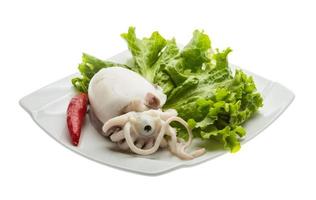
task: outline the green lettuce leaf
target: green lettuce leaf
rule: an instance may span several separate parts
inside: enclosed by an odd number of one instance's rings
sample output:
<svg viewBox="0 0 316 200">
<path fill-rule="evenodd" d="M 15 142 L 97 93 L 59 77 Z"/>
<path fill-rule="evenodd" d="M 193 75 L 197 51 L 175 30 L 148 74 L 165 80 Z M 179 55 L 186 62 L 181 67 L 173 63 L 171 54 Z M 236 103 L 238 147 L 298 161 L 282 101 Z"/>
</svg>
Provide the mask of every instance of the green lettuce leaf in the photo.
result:
<svg viewBox="0 0 316 200">
<path fill-rule="evenodd" d="M 154 65 L 159 58 L 162 49 L 166 46 L 167 42 L 158 32 L 153 32 L 149 38 L 138 39 L 136 36 L 135 29 L 134 27 L 130 27 L 127 32 L 120 35 L 127 42 L 129 50 L 133 56 L 134 64 L 132 69 L 140 74 L 144 77 L 150 82 L 154 82 L 155 76 L 159 69 L 159 65 Z"/>
<path fill-rule="evenodd" d="M 237 152 L 240 148 L 240 138 L 245 135 L 245 131 L 241 125 L 255 113 L 264 104 L 261 95 L 256 92 L 256 88 L 252 78 L 248 76 L 240 70 L 236 70 L 234 74 L 231 72 L 227 58 L 232 49 L 228 48 L 223 51 L 216 50 L 212 52 L 210 41 L 203 32 L 195 31 L 192 40 L 185 47 L 182 51 L 180 56 L 167 67 L 167 71 L 171 78 L 175 84 L 175 88 L 169 93 L 167 101 L 164 107 L 166 109 L 172 108 L 177 110 L 180 117 L 188 121 L 189 124 L 194 124 L 193 131 L 195 136 L 207 140 L 215 140 L 222 143 L 224 147 L 232 152 Z M 180 134 L 181 137 L 186 138 L 186 134 Z"/>
</svg>

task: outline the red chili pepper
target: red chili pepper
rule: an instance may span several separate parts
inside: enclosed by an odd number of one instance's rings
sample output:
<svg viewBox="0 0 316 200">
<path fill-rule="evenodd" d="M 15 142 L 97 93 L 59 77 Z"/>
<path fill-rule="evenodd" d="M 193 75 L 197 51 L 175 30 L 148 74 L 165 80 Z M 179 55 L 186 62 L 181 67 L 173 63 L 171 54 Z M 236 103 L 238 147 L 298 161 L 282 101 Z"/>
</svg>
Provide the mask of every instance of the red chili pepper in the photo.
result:
<svg viewBox="0 0 316 200">
<path fill-rule="evenodd" d="M 85 115 L 87 111 L 88 98 L 87 94 L 83 93 L 81 93 L 72 98 L 68 106 L 67 113 L 67 123 L 68 129 L 71 139 L 73 145 L 77 146 L 79 142 L 81 131 L 82 126 L 85 118 Z"/>
</svg>

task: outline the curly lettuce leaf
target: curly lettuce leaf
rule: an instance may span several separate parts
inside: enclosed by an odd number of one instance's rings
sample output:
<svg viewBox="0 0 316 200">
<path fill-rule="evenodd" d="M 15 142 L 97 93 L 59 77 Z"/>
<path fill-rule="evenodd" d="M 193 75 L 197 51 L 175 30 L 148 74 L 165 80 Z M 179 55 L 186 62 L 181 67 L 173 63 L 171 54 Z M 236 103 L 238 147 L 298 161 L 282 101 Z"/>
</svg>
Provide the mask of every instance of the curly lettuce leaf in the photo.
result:
<svg viewBox="0 0 316 200">
<path fill-rule="evenodd" d="M 196 30 L 193 32 L 193 36 L 191 40 L 184 48 L 181 53 L 181 56 L 183 60 L 182 66 L 183 64 L 184 69 L 188 69 L 192 71 L 200 70 L 202 65 L 203 64 L 210 61 L 209 55 L 210 57 L 211 42 L 208 36 L 204 33 L 200 31 Z"/>
<path fill-rule="evenodd" d="M 121 37 L 127 42 L 129 50 L 133 56 L 134 63 L 135 65 L 131 68 L 140 74 L 144 77 L 150 82 L 154 82 L 155 77 L 156 73 L 159 69 L 159 65 L 154 65 L 159 58 L 160 54 L 162 50 L 167 44 L 167 40 L 162 37 L 158 32 L 153 32 L 149 38 L 140 39 L 136 37 L 135 27 L 129 27 L 128 32 L 121 34 Z"/>
<path fill-rule="evenodd" d="M 255 113 L 262 105 L 263 101 L 261 96 L 256 90 L 252 77 L 248 76 L 240 70 L 236 70 L 234 76 L 231 72 L 227 60 L 227 55 L 231 50 L 227 49 L 222 52 L 218 52 L 213 55 L 211 61 L 215 64 L 200 72 L 194 73 L 191 72 L 189 77 L 183 83 L 179 85 L 172 91 L 167 100 L 165 108 L 172 108 L 176 109 L 181 117 L 189 122 L 194 124 L 193 131 L 195 136 L 204 139 L 215 140 L 222 143 L 225 149 L 229 149 L 232 153 L 240 150 L 240 144 L 239 139 L 245 135 L 245 131 L 241 125 Z"/>
<path fill-rule="evenodd" d="M 240 149 L 240 140 L 245 134 L 242 124 L 254 114 L 263 104 L 263 100 L 260 94 L 256 92 L 256 88 L 252 78 L 248 76 L 240 70 L 236 70 L 234 74 L 231 72 L 227 57 L 231 51 L 230 47 L 220 52 L 217 48 L 214 52 L 207 35 L 199 31 L 194 31 L 192 40 L 185 47 L 177 58 L 166 67 L 167 72 L 175 84 L 175 88 L 169 93 L 167 101 L 164 107 L 165 109 L 172 108 L 177 110 L 180 117 L 188 121 L 189 125 L 193 128 L 194 135 L 205 140 L 215 140 L 222 143 L 225 149 L 229 149 L 232 153 Z M 184 138 L 188 135 L 182 134 L 180 129 L 180 137 Z"/>
</svg>

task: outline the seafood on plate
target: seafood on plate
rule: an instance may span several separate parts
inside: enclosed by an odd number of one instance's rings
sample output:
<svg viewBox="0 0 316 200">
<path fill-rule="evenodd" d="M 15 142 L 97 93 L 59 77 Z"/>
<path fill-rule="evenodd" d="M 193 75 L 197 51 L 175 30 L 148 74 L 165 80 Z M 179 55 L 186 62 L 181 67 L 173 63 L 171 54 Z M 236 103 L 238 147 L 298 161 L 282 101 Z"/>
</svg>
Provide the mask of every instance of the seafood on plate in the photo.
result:
<svg viewBox="0 0 316 200">
<path fill-rule="evenodd" d="M 143 155 L 153 154 L 160 148 L 167 148 L 175 155 L 182 159 L 192 159 L 203 154 L 205 149 L 198 149 L 191 152 L 189 148 L 193 137 L 202 140 L 204 144 L 208 142 L 220 144 L 223 148 L 233 153 L 238 152 L 241 147 L 241 142 L 247 133 L 244 124 L 256 114 L 263 105 L 263 97 L 257 90 L 254 78 L 239 68 L 233 69 L 228 61 L 228 56 L 232 51 L 231 47 L 221 50 L 212 47 L 210 37 L 202 30 L 194 30 L 191 40 L 185 46 L 177 44 L 175 39 L 166 39 L 159 32 L 155 31 L 148 37 L 140 38 L 136 36 L 135 27 L 129 27 L 128 31 L 120 35 L 127 43 L 129 52 L 119 59 L 105 60 L 83 53 L 81 62 L 78 68 L 81 76 L 72 78 L 71 82 L 76 90 L 84 94 L 80 94 L 73 99 L 67 113 L 67 119 L 69 131 L 73 144 L 77 145 L 79 141 L 81 126 L 84 120 L 84 112 L 89 105 L 90 120 L 96 129 L 123 150 L 131 151 L 136 154 Z M 111 60 L 121 60 L 115 63 Z"/>
<path fill-rule="evenodd" d="M 192 159 L 203 154 L 205 149 L 199 149 L 190 153 L 185 150 L 190 146 L 192 139 L 192 135 L 191 130 L 183 119 L 177 116 L 177 111 L 173 109 L 163 111 L 162 108 L 166 100 L 166 95 L 162 92 L 161 88 L 150 83 L 140 75 L 130 70 L 120 67 L 111 67 L 100 70 L 91 80 L 88 91 L 89 99 L 92 115 L 102 126 L 102 134 L 107 137 L 113 142 L 117 143 L 118 147 L 124 150 L 130 150 L 135 153 L 141 155 L 147 155 L 155 153 L 158 149 L 168 147 L 172 153 L 182 159 Z M 183 125 L 187 131 L 190 138 L 186 141 L 177 137 L 176 129 L 169 124 L 175 121 Z"/>
</svg>

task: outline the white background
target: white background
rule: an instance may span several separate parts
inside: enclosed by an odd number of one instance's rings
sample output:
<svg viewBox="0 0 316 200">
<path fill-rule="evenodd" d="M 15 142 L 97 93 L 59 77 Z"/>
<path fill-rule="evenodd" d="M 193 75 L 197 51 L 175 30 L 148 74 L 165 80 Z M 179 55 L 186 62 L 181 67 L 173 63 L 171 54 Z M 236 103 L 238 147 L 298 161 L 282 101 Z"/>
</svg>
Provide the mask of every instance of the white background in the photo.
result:
<svg viewBox="0 0 316 200">
<path fill-rule="evenodd" d="M 196 199 L 315 199 L 316 173 L 315 155 L 316 151 L 315 110 L 316 102 L 315 77 L 316 33 L 315 29 L 316 8 L 311 1 L 203 1 L 199 0 L 185 1 L 139 1 L 135 0 L 89 1 L 6 1 L 0 0 L 0 75 L 1 100 L 0 179 L 0 199 Z M 280 82 L 295 92 L 296 98 L 293 103 L 279 119 L 253 140 L 243 146 L 239 153 L 226 155 L 194 167 L 180 169 L 160 176 L 150 177 L 117 170 L 88 160 L 64 148 L 41 130 L 18 104 L 20 98 L 41 87 L 75 72 L 83 51 L 102 58 L 107 58 L 124 50 L 126 46 L 119 34 L 126 31 L 129 25 L 135 25 L 140 35 L 145 36 L 157 29 L 166 37 L 176 36 L 179 43 L 187 42 L 195 28 L 202 28 L 211 36 L 214 47 L 223 48 L 229 46 L 234 50 L 229 59 L 233 63 L 268 78 Z"/>
</svg>

